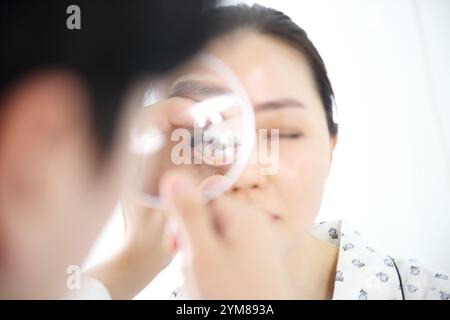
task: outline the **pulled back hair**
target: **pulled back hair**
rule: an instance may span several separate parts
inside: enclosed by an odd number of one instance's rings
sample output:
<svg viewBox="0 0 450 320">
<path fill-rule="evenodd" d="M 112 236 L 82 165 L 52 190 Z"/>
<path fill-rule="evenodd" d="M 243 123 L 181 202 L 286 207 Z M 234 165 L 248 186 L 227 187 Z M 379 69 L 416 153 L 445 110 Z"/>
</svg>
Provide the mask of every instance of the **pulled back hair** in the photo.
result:
<svg viewBox="0 0 450 320">
<path fill-rule="evenodd" d="M 329 132 L 330 136 L 335 136 L 338 131 L 338 127 L 333 118 L 333 113 L 334 93 L 327 72 L 325 65 L 319 53 L 307 35 L 307 33 L 282 12 L 256 4 L 251 6 L 244 5 L 239 5 L 220 7 L 215 8 L 207 12 L 206 24 L 209 30 L 208 37 L 211 38 L 219 37 L 245 28 L 250 29 L 265 35 L 270 35 L 280 39 L 299 51 L 305 56 L 314 75 L 314 80 L 324 108 Z"/>
</svg>

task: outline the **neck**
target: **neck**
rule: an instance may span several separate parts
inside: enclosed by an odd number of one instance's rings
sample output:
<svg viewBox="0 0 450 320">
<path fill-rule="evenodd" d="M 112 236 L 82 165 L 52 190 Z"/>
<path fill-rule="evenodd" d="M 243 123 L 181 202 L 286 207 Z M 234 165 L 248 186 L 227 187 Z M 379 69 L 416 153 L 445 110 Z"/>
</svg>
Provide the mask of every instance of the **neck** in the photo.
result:
<svg viewBox="0 0 450 320">
<path fill-rule="evenodd" d="M 336 267 L 339 248 L 316 238 L 311 235 L 307 235 L 298 241 L 289 252 L 286 258 L 286 265 L 290 278 L 295 299 L 309 299 L 318 300 L 331 299 L 333 294 L 335 278 Z"/>
</svg>

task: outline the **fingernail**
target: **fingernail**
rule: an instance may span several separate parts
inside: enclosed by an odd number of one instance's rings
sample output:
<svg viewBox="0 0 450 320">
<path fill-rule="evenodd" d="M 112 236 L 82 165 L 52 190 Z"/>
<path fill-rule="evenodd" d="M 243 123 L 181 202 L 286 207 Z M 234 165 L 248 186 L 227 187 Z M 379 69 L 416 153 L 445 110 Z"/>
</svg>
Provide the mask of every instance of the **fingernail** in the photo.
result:
<svg viewBox="0 0 450 320">
<path fill-rule="evenodd" d="M 171 205 L 178 198 L 182 195 L 189 193 L 189 191 L 195 189 L 191 185 L 193 184 L 189 178 L 182 175 L 177 176 L 171 176 L 163 180 L 161 187 L 161 191 L 160 193 L 162 202 L 167 205 Z"/>
<path fill-rule="evenodd" d="M 181 179 L 176 179 L 178 180 L 173 181 L 171 185 L 170 190 L 172 197 L 178 197 L 189 190 L 189 184 L 185 181 Z"/>
</svg>

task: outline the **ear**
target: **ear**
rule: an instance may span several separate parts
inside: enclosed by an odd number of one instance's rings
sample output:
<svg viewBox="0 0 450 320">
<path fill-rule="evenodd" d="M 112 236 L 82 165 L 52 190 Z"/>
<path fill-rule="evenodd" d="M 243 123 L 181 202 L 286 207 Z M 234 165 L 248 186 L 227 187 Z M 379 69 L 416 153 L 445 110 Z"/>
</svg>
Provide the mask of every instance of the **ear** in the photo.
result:
<svg viewBox="0 0 450 320">
<path fill-rule="evenodd" d="M 330 137 L 331 152 L 333 152 L 335 150 L 338 140 L 338 134 L 336 134 Z"/>
<path fill-rule="evenodd" d="M 332 136 L 330 136 L 330 166 L 329 171 L 331 168 L 331 163 L 332 165 L 334 151 L 336 147 L 338 140 L 338 135 L 336 134 Z"/>
<path fill-rule="evenodd" d="M 35 73 L 19 81 L 4 97 L 0 102 L 2 112 L 0 116 L 0 177 L 0 204 L 0 214 L 12 215 L 14 210 L 26 204 L 30 206 L 35 205 L 44 201 L 42 197 L 46 187 L 46 181 L 51 175 L 50 169 L 53 161 L 58 157 L 58 152 L 63 145 L 70 140 L 79 139 L 83 131 L 85 136 L 88 130 L 87 111 L 87 99 L 80 82 L 68 72 L 62 71 L 48 71 Z"/>
</svg>

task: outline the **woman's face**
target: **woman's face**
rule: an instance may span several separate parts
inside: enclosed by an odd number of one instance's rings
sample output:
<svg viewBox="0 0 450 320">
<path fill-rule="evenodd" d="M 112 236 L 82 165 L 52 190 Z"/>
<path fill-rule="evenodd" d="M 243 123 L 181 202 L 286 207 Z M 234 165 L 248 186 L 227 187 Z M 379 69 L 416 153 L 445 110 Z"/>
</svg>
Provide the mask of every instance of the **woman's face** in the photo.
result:
<svg viewBox="0 0 450 320">
<path fill-rule="evenodd" d="M 330 169 L 331 157 L 335 142 L 329 134 L 324 109 L 314 81 L 313 74 L 304 56 L 298 51 L 279 39 L 247 30 L 243 30 L 215 40 L 206 47 L 205 51 L 221 59 L 235 74 L 246 91 L 254 109 L 256 121 L 256 129 L 279 129 L 279 162 L 277 171 L 264 174 L 263 167 L 267 167 L 267 162 L 263 165 L 258 158 L 256 163 L 249 164 L 231 189 L 227 192 L 227 196 L 237 197 L 247 206 L 255 208 L 272 221 L 273 228 L 288 249 L 304 235 L 308 234 L 320 207 L 324 185 Z M 199 83 L 214 81 L 205 70 L 192 66 L 182 70 L 172 74 L 173 84 L 182 77 L 183 81 L 195 81 Z M 183 91 L 179 98 L 196 98 Z"/>
</svg>

